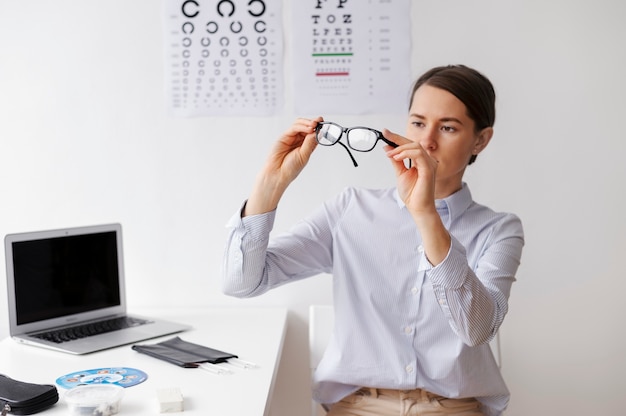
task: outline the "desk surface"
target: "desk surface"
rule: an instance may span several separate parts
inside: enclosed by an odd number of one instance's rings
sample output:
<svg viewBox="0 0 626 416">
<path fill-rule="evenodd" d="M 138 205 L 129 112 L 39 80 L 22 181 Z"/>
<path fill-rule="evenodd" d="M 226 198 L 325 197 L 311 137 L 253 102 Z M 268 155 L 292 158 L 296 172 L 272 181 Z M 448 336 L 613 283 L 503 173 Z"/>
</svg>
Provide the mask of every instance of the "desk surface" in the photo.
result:
<svg viewBox="0 0 626 416">
<path fill-rule="evenodd" d="M 199 369 L 182 368 L 137 352 L 126 346 L 86 355 L 76 356 L 20 344 L 9 338 L 0 341 L 0 373 L 15 379 L 34 383 L 53 384 L 58 377 L 83 370 L 110 367 L 131 367 L 147 372 L 148 378 L 145 382 L 125 389 L 118 415 L 159 415 L 159 406 L 156 393 L 159 388 L 179 387 L 184 398 L 184 415 L 252 416 L 269 414 L 269 406 L 279 362 L 286 328 L 287 310 L 282 308 L 190 308 L 154 311 L 149 310 L 133 311 L 139 314 L 165 318 L 191 324 L 193 329 L 177 334 L 184 340 L 236 354 L 243 360 L 258 364 L 258 369 L 234 369 L 234 374 L 218 375 Z M 41 413 L 47 415 L 66 415 L 68 410 L 63 398 L 64 388 L 57 386 L 61 398 L 55 406 Z M 169 339 L 172 335 L 141 342 L 141 344 L 150 344 Z"/>
</svg>

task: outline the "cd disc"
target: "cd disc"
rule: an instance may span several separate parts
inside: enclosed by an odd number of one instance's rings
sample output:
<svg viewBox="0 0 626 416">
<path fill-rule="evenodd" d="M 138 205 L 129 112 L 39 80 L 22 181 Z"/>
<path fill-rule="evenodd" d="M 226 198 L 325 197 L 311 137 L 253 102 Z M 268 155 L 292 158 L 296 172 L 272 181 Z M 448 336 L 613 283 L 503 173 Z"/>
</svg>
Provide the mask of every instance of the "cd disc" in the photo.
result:
<svg viewBox="0 0 626 416">
<path fill-rule="evenodd" d="M 60 386 L 69 389 L 77 386 L 99 384 L 112 384 L 124 387 L 130 387 L 141 383 L 147 379 L 147 374 L 140 370 L 132 368 L 122 367 L 116 368 L 102 368 L 79 371 L 62 376 L 56 379 L 56 383 Z"/>
</svg>

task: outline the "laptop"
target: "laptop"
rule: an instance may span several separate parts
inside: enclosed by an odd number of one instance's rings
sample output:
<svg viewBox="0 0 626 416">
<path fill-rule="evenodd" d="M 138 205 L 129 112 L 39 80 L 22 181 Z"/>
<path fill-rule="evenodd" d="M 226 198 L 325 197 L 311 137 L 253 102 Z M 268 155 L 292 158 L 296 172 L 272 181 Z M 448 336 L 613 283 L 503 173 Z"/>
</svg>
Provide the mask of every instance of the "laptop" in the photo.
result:
<svg viewBox="0 0 626 416">
<path fill-rule="evenodd" d="M 101 225 L 11 234 L 5 236 L 5 250 L 10 336 L 19 342 L 73 354 L 85 354 L 175 333 L 190 329 L 189 325 L 145 317 L 128 315 L 125 292 L 125 279 L 122 242 L 122 229 L 120 224 Z"/>
</svg>

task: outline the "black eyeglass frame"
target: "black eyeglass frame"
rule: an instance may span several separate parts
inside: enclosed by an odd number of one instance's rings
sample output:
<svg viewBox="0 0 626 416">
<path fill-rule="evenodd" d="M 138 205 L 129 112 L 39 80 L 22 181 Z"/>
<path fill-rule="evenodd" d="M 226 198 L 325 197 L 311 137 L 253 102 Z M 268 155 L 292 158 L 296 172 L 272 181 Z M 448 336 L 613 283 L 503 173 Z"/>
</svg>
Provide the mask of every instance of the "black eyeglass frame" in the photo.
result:
<svg viewBox="0 0 626 416">
<path fill-rule="evenodd" d="M 315 132 L 315 138 L 319 145 L 326 146 L 332 146 L 338 143 L 347 151 L 355 167 L 359 167 L 355 159 L 349 149 L 360 152 L 370 152 L 375 148 L 377 143 L 381 140 L 390 146 L 395 148 L 399 145 L 385 138 L 381 132 L 375 129 L 363 126 L 356 126 L 347 128 L 333 122 L 320 122 L 316 125 Z M 376 134 L 376 140 L 370 149 L 364 150 L 357 149 L 350 145 L 348 133 L 355 129 L 368 130 Z M 328 144 L 322 143 L 319 139 L 319 133 L 323 125 L 332 125 L 341 129 L 341 133 L 335 142 Z M 347 146 L 339 140 L 346 134 L 347 140 Z"/>
</svg>

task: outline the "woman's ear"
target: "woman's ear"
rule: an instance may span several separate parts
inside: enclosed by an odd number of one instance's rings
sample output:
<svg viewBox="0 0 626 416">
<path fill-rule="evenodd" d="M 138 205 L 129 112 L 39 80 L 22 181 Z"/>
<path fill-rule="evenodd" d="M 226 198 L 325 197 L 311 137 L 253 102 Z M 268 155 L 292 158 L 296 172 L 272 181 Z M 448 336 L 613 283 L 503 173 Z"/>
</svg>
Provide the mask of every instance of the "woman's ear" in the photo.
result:
<svg viewBox="0 0 626 416">
<path fill-rule="evenodd" d="M 477 138 L 473 152 L 474 155 L 478 155 L 482 150 L 487 147 L 493 135 L 493 127 L 486 127 L 479 132 Z"/>
</svg>

